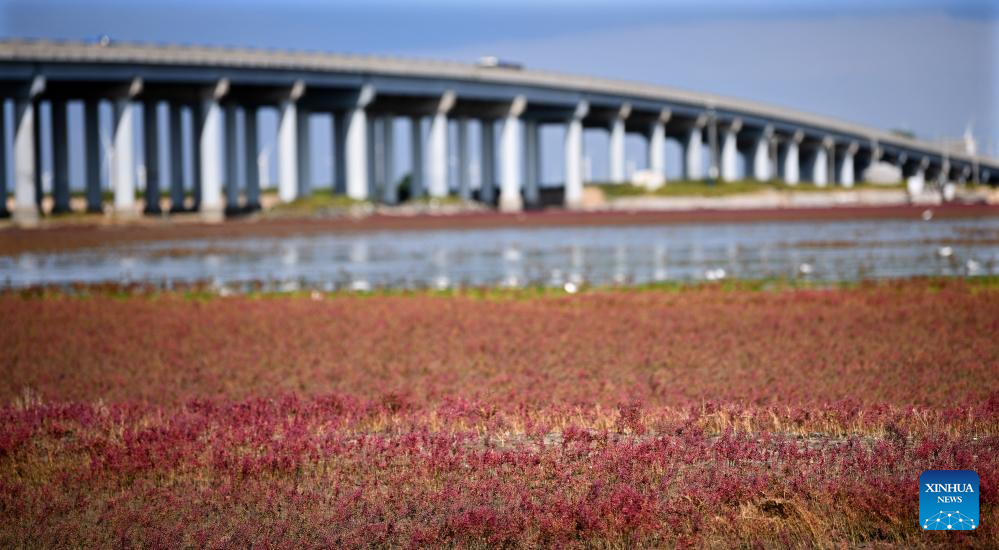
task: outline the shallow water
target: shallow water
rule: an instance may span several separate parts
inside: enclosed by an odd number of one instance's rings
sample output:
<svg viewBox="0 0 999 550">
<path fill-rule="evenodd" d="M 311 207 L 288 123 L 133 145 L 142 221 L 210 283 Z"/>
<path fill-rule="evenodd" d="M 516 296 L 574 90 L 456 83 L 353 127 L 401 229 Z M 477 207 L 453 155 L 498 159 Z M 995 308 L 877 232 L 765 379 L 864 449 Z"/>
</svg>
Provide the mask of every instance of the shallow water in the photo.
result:
<svg viewBox="0 0 999 550">
<path fill-rule="evenodd" d="M 367 233 L 312 235 L 289 238 L 205 239 L 150 242 L 122 247 L 0 257 L 0 285 L 17 288 L 31 285 L 108 282 L 144 282 L 165 285 L 202 281 L 237 290 L 252 282 L 262 282 L 265 289 L 292 290 L 301 288 L 350 289 L 486 286 L 639 284 L 660 281 L 685 281 L 730 278 L 801 278 L 830 281 L 902 277 L 920 275 L 970 276 L 999 274 L 999 217 L 922 221 L 900 220 L 822 221 L 681 224 L 677 225 L 483 229 L 427 231 L 383 231 Z"/>
</svg>

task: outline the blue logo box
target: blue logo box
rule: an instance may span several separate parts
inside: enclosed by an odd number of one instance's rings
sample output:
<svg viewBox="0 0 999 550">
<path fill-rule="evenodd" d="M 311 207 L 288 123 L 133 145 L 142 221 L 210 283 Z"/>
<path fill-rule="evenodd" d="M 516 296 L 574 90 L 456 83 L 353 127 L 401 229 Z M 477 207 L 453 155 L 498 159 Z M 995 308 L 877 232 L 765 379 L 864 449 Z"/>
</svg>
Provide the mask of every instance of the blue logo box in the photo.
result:
<svg viewBox="0 0 999 550">
<path fill-rule="evenodd" d="M 979 528 L 979 476 L 972 470 L 927 470 L 922 473 L 919 479 L 920 495 L 920 524 L 924 530 L 973 530 Z"/>
</svg>

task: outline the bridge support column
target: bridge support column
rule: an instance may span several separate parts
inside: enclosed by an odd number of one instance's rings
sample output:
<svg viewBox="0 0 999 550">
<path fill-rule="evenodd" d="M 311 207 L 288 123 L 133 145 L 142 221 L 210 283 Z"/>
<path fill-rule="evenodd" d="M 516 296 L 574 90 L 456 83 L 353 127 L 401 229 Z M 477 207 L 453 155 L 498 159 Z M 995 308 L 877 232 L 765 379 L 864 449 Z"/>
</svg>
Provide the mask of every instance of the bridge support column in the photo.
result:
<svg viewBox="0 0 999 550">
<path fill-rule="evenodd" d="M 333 126 L 334 160 L 334 178 L 332 190 L 334 194 L 346 194 L 346 153 L 347 113 L 344 111 L 336 111 L 333 116 Z"/>
<path fill-rule="evenodd" d="M 159 159 L 159 140 L 158 105 L 157 101 L 146 101 L 143 106 L 143 140 L 145 184 L 144 196 L 145 200 L 144 213 L 149 214 L 161 214 L 160 199 L 161 173 Z"/>
<path fill-rule="evenodd" d="M 246 209 L 250 211 L 260 210 L 260 178 L 258 160 L 259 153 L 257 124 L 258 116 L 258 108 L 254 105 L 244 107 L 244 146 Z M 337 159 L 338 164 L 342 161 Z"/>
<path fill-rule="evenodd" d="M 32 97 L 15 99 L 14 140 L 14 185 L 15 201 L 13 220 L 17 226 L 29 227 L 37 225 L 39 217 L 37 180 L 39 176 L 39 163 L 40 151 L 36 151 L 37 115 L 37 104 Z"/>
<path fill-rule="evenodd" d="M 524 120 L 522 124 L 524 131 L 524 190 L 523 197 L 525 204 L 532 207 L 538 205 L 540 200 L 540 140 L 538 123 L 534 120 Z"/>
<path fill-rule="evenodd" d="M 431 119 L 428 148 L 428 187 L 429 195 L 434 198 L 446 197 L 448 193 L 448 154 L 447 137 L 448 123 L 447 114 L 455 104 L 455 94 L 449 91 L 443 95 Z"/>
<path fill-rule="evenodd" d="M 854 166 L 856 153 L 859 146 L 855 141 L 844 150 L 843 154 L 839 160 L 838 173 L 838 183 L 844 187 L 849 188 L 854 186 L 855 182 L 855 168 Z"/>
<path fill-rule="evenodd" d="M 925 167 L 926 163 L 921 163 L 913 174 L 906 179 L 906 186 L 907 190 L 910 195 L 916 195 L 920 194 L 924 191 L 926 182 L 925 173 Z"/>
<path fill-rule="evenodd" d="M 753 145 L 753 176 L 755 180 L 762 182 L 769 181 L 772 176 L 772 162 L 770 153 L 771 149 L 770 145 L 773 134 L 773 128 L 768 126 L 757 138 L 756 142 Z"/>
<path fill-rule="evenodd" d="M 737 135 L 741 128 L 742 122 L 737 120 L 726 127 L 723 132 L 721 152 L 721 179 L 725 182 L 731 182 L 738 179 L 737 168 L 738 146 L 737 139 Z"/>
<path fill-rule="evenodd" d="M 828 183 L 828 152 L 826 146 L 823 144 L 818 147 L 814 153 L 814 157 L 811 164 L 812 172 L 811 176 L 813 184 L 819 187 L 825 187 Z"/>
<path fill-rule="evenodd" d="M 410 184 L 410 199 L 422 197 L 425 193 L 424 182 L 423 134 L 422 127 L 422 117 L 416 116 L 410 118 L 411 163 Z"/>
<path fill-rule="evenodd" d="M 114 213 L 116 217 L 130 218 L 136 216 L 135 205 L 136 181 L 134 150 L 135 134 L 135 104 L 130 96 L 115 99 L 114 108 L 113 159 L 111 170 L 111 186 L 114 192 Z"/>
<path fill-rule="evenodd" d="M 63 100 L 53 100 L 51 104 L 52 144 L 53 164 L 53 213 L 65 213 L 70 211 L 69 166 L 67 119 L 67 103 Z"/>
<path fill-rule="evenodd" d="M 102 213 L 101 166 L 101 144 L 99 124 L 99 101 L 89 98 L 84 105 L 84 134 L 85 180 L 87 212 L 94 213 Z"/>
<path fill-rule="evenodd" d="M 191 155 L 192 173 L 191 187 L 192 203 L 192 211 L 199 211 L 202 198 L 202 151 L 200 143 L 200 138 L 202 119 L 204 115 L 204 107 L 199 103 L 192 103 L 188 108 L 191 118 L 191 124 L 192 130 L 191 134 L 189 154 Z"/>
<path fill-rule="evenodd" d="M 704 179 L 703 173 L 702 128 L 698 126 L 688 130 L 684 144 L 684 178 L 691 181 Z"/>
<path fill-rule="evenodd" d="M 238 154 L 237 131 L 237 105 L 229 102 L 225 107 L 225 138 L 225 211 L 226 215 L 238 213 L 240 209 L 240 193 L 238 177 Z"/>
<path fill-rule="evenodd" d="M 471 198 L 471 192 L 470 159 L 468 148 L 468 119 L 463 117 L 458 119 L 457 124 L 457 163 L 458 195 L 463 200 L 468 202 Z"/>
<path fill-rule="evenodd" d="M 369 116 L 367 120 L 367 164 L 368 182 L 367 197 L 373 200 L 380 200 L 379 190 L 382 188 L 381 173 L 382 165 L 380 162 L 380 146 L 377 139 L 380 131 L 380 119 L 376 116 Z"/>
<path fill-rule="evenodd" d="M 521 166 L 522 138 L 521 122 L 520 117 L 526 108 L 526 97 L 518 96 L 512 103 L 506 115 L 503 120 L 500 139 L 501 155 L 501 186 L 499 204 L 500 210 L 504 212 L 520 212 L 523 208 L 523 203 L 521 195 L 521 178 L 522 170 Z"/>
<path fill-rule="evenodd" d="M 582 205 L 583 183 L 582 173 L 583 137 L 583 120 L 589 112 L 589 103 L 583 100 L 577 106 L 572 117 L 567 124 L 565 140 L 565 175 L 564 206 L 569 209 L 579 209 Z"/>
<path fill-rule="evenodd" d="M 492 204 L 495 199 L 495 138 L 494 121 L 491 119 L 483 119 L 481 122 L 481 132 L 480 179 L 480 183 L 479 200 L 487 204 Z"/>
<path fill-rule="evenodd" d="M 395 170 L 394 161 L 394 117 L 391 115 L 386 115 L 382 120 L 382 176 L 384 184 L 382 198 L 384 202 L 391 205 L 398 203 L 398 193 L 397 182 L 394 175 Z"/>
<path fill-rule="evenodd" d="M 952 166 L 948 157 L 944 156 L 941 169 L 935 182 L 940 189 L 942 186 L 951 180 L 951 172 Z M 923 159 L 924 166 L 928 163 L 928 159 Z"/>
<path fill-rule="evenodd" d="M 665 183 L 666 174 L 665 151 L 665 125 L 670 115 L 667 109 L 658 120 L 652 122 L 649 132 L 648 149 L 648 156 L 649 162 L 648 169 L 657 176 Z"/>
<path fill-rule="evenodd" d="M 183 146 L 182 105 L 174 103 L 169 103 L 169 148 L 170 170 L 170 213 L 183 212 L 185 208 Z"/>
<path fill-rule="evenodd" d="M 296 109 L 296 145 L 295 149 L 297 153 L 295 160 L 297 168 L 297 198 L 312 196 L 311 149 L 310 112 L 303 106 L 299 105 Z"/>
<path fill-rule="evenodd" d="M 355 106 L 347 112 L 345 148 L 346 189 L 348 197 L 357 200 L 365 200 L 369 198 L 368 191 L 368 125 L 365 105 Z"/>
<path fill-rule="evenodd" d="M 222 144 L 222 111 L 219 102 L 219 98 L 213 97 L 202 102 L 199 114 L 198 135 L 199 166 L 200 180 L 200 202 L 199 207 L 202 218 L 206 221 L 216 222 L 224 219 L 224 211 L 222 202 L 222 161 L 223 157 Z"/>
<path fill-rule="evenodd" d="M 301 175 L 299 174 L 300 160 L 299 147 L 303 144 L 297 143 L 300 134 L 298 128 L 300 121 L 296 99 L 289 98 L 281 103 L 278 133 L 278 154 L 279 170 L 278 195 L 281 202 L 291 202 L 298 198 L 300 185 L 299 183 Z"/>
<path fill-rule="evenodd" d="M 631 111 L 631 104 L 626 104 L 621 107 L 616 117 L 611 121 L 609 141 L 609 178 L 611 183 L 624 183 L 627 178 L 625 171 L 626 158 L 625 141 L 625 123 Z"/>
<path fill-rule="evenodd" d="M 791 136 L 786 144 L 782 162 L 783 182 L 789 185 L 795 185 L 799 183 L 800 179 L 800 158 L 799 145 L 803 138 L 802 132 L 797 132 Z"/>
<path fill-rule="evenodd" d="M 6 123 L 6 98 L 0 96 L 0 218 L 5 218 L 10 216 L 7 206 L 8 192 L 7 169 L 8 155 L 5 135 Z"/>
</svg>

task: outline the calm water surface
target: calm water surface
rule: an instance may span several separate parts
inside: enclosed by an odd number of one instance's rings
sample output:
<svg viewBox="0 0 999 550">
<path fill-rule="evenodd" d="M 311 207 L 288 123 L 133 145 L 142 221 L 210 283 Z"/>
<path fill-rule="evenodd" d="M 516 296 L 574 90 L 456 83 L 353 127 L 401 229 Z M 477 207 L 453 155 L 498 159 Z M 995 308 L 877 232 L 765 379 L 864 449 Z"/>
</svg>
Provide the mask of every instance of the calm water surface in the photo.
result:
<svg viewBox="0 0 999 550">
<path fill-rule="evenodd" d="M 0 285 L 17 288 L 31 285 L 106 282 L 147 282 L 165 285 L 203 281 L 237 291 L 256 281 L 273 290 L 402 288 L 590 284 L 633 284 L 675 280 L 686 281 L 731 278 L 803 278 L 832 281 L 924 275 L 973 276 L 999 273 L 999 217 L 970 219 L 917 221 L 905 220 L 721 223 L 645 226 L 485 229 L 429 231 L 392 231 L 271 238 L 176 240 L 58 253 L 31 253 L 0 258 Z"/>
</svg>

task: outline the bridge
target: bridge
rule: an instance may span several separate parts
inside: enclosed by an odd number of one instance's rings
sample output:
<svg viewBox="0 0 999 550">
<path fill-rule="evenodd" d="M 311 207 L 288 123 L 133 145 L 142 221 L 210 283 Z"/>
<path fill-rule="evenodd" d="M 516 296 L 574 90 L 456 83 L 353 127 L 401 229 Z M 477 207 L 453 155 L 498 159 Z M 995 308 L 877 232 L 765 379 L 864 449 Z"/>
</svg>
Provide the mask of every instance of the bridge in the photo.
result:
<svg viewBox="0 0 999 550">
<path fill-rule="evenodd" d="M 52 160 L 52 214 L 70 210 L 67 104 L 83 102 L 86 203 L 88 210 L 101 211 L 99 105 L 112 105 L 113 129 L 109 175 L 115 213 L 132 216 L 143 199 L 147 213 L 160 213 L 161 196 L 168 196 L 171 211 L 196 210 L 207 220 L 220 220 L 228 213 L 260 208 L 258 115 L 261 109 L 277 110 L 278 197 L 285 202 L 312 194 L 308 117 L 314 112 L 332 115 L 333 192 L 355 199 L 394 203 L 399 201 L 399 181 L 392 181 L 396 119 L 408 119 L 411 172 L 407 195 L 441 198 L 453 193 L 513 212 L 540 203 L 541 126 L 552 124 L 565 126 L 563 151 L 548 157 L 564 163 L 563 204 L 567 209 L 579 207 L 583 190 L 583 128 L 602 128 L 608 132 L 609 180 L 626 180 L 626 132 L 643 136 L 648 147 L 647 169 L 664 177 L 667 138 L 680 142 L 684 179 L 754 179 L 851 187 L 872 162 L 889 162 L 906 177 L 930 182 L 973 181 L 993 184 L 999 181 L 999 159 L 949 152 L 932 143 L 830 118 L 742 100 L 652 85 L 531 70 L 502 64 L 490 66 L 336 54 L 167 45 L 0 40 L 0 97 L 13 103 L 13 144 L 0 147 L 0 174 L 7 175 L 6 162 L 13 162 L 14 221 L 32 226 L 42 213 L 42 135 L 49 135 Z M 141 127 L 145 185 L 141 197 L 136 159 Z M 457 147 L 457 187 L 449 186 L 449 151 Z M 42 133 L 40 108 L 49 103 L 51 129 Z M 473 187 L 470 165 L 475 154 L 482 174 Z M 471 130 L 479 131 L 479 151 L 469 151 Z M 457 143 L 449 144 L 451 120 L 457 123 Z M 183 139 L 183 119 L 191 120 L 189 139 Z M 184 164 L 195 167 L 185 183 Z M 160 151 L 166 149 L 167 164 L 160 167 Z M 0 201 L 6 215 L 7 184 Z M 739 173 L 739 155 L 744 159 L 745 173 Z"/>
</svg>

